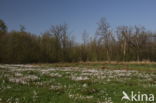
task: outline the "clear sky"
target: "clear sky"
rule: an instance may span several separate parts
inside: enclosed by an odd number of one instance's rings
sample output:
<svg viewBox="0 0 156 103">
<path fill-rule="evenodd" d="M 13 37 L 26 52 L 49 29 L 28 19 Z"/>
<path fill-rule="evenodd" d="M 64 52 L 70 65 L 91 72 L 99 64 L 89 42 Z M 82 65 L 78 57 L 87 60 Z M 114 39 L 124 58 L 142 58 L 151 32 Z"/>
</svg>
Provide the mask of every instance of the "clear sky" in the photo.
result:
<svg viewBox="0 0 156 103">
<path fill-rule="evenodd" d="M 112 28 L 114 28 L 120 25 L 141 25 L 145 26 L 148 30 L 156 31 L 156 0 L 0 0 L 0 19 L 4 20 L 8 26 L 9 30 L 18 30 L 20 24 L 24 25 L 26 28 L 26 30 L 36 34 L 40 34 L 44 32 L 49 29 L 51 25 L 66 23 L 67 23 L 69 27 L 69 31 L 75 36 L 76 40 L 80 40 L 82 32 L 85 30 L 91 35 L 95 34 L 95 32 L 97 27 L 97 23 L 100 19 L 102 17 L 106 17 Z"/>
</svg>

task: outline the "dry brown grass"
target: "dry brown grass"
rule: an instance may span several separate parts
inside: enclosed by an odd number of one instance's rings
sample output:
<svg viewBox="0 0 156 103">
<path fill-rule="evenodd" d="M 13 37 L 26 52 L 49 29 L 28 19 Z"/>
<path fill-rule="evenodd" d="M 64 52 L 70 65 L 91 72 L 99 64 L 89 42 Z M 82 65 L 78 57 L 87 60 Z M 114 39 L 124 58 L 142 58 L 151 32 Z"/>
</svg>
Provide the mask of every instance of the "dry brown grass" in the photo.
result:
<svg viewBox="0 0 156 103">
<path fill-rule="evenodd" d="M 156 62 L 146 61 L 135 61 L 123 62 L 119 61 L 121 62 L 117 61 L 99 61 L 93 62 L 87 61 L 89 62 L 73 62 L 69 63 L 65 62 L 53 63 L 39 64 L 32 64 L 35 65 L 45 66 L 60 67 L 75 67 L 79 66 L 77 67 L 83 66 L 88 67 L 92 67 L 96 65 L 100 66 L 99 67 L 103 66 L 101 67 L 106 68 L 105 65 L 110 64 L 115 64 L 113 65 L 118 64 L 116 65 L 120 64 L 123 65 L 136 64 L 140 64 L 138 65 L 143 64 L 156 64 Z"/>
</svg>

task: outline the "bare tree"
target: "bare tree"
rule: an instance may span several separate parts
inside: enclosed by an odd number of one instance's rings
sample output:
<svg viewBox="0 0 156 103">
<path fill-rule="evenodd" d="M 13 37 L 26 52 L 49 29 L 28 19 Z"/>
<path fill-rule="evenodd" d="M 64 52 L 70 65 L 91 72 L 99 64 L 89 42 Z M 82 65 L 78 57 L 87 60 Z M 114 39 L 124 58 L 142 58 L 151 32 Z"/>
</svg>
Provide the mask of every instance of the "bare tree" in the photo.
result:
<svg viewBox="0 0 156 103">
<path fill-rule="evenodd" d="M 88 42 L 89 36 L 86 30 L 84 30 L 82 34 L 82 37 L 83 43 L 85 46 Z"/>
<path fill-rule="evenodd" d="M 53 26 L 52 27 L 49 32 L 50 32 L 51 35 L 55 38 L 56 38 L 56 43 L 57 41 L 56 46 L 57 50 L 58 48 L 58 52 L 60 52 L 59 58 L 60 56 L 60 58 L 63 57 L 63 59 L 61 59 L 66 61 L 66 59 L 69 59 L 69 51 L 70 49 L 68 48 L 72 48 L 71 47 L 70 43 L 71 44 L 69 35 L 68 30 L 67 24 L 62 24 Z"/>
<path fill-rule="evenodd" d="M 101 18 L 98 24 L 98 27 L 96 33 L 100 38 L 99 37 L 100 43 L 101 41 L 104 46 L 105 49 L 106 47 L 106 51 L 107 59 L 109 62 L 111 59 L 110 55 L 111 57 L 111 54 L 112 50 L 111 52 L 112 46 L 111 48 L 112 44 L 113 39 L 114 40 L 112 31 L 109 24 L 106 20 L 105 18 Z"/>
<path fill-rule="evenodd" d="M 121 49 L 123 58 L 121 59 L 124 61 L 125 61 L 127 53 L 128 45 L 129 37 L 131 30 L 127 27 L 129 26 L 120 26 L 118 27 L 117 28 L 117 35 L 118 39 Z"/>
<path fill-rule="evenodd" d="M 143 27 L 138 27 L 136 26 L 133 28 L 125 26 L 121 26 L 123 27 L 119 27 L 118 30 L 118 35 L 122 35 L 117 37 L 120 38 L 122 50 L 123 50 L 123 58 L 125 58 L 127 48 L 129 48 L 133 49 L 134 54 L 136 54 L 136 57 L 137 61 L 140 61 L 140 56 L 141 50 L 144 46 L 145 45 L 147 40 L 147 36 L 145 30 L 145 28 Z"/>
<path fill-rule="evenodd" d="M 55 37 L 56 39 L 60 44 L 62 48 L 65 48 L 67 39 L 68 39 L 67 35 L 67 31 L 68 27 L 67 29 L 67 24 L 62 24 L 58 25 L 53 26 L 55 25 L 53 25 L 50 30 L 51 31 L 49 31 L 51 35 Z"/>
</svg>

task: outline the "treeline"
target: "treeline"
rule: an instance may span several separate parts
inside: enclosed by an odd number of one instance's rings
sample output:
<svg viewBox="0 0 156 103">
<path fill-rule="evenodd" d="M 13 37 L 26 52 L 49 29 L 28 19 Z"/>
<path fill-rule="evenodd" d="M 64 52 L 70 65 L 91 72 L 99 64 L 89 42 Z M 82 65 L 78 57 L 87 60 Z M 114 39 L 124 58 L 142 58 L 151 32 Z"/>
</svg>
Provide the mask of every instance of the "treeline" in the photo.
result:
<svg viewBox="0 0 156 103">
<path fill-rule="evenodd" d="M 42 63 L 63 62 L 67 62 L 90 61 L 141 61 L 145 60 L 152 61 L 156 61 L 156 36 L 153 32 L 147 31 L 144 27 L 136 26 L 120 26 L 115 29 L 117 30 L 112 30 L 109 24 L 104 17 L 98 23 L 97 30 L 94 37 L 89 37 L 89 35 L 85 30 L 82 35 L 82 39 L 83 43 L 76 43 L 73 38 L 68 31 L 68 27 L 66 24 L 56 25 L 52 26 L 49 30 L 41 35 L 34 35 L 26 31 L 22 25 L 19 31 L 15 31 L 7 32 L 7 26 L 4 21 L 0 20 L 0 63 Z"/>
</svg>

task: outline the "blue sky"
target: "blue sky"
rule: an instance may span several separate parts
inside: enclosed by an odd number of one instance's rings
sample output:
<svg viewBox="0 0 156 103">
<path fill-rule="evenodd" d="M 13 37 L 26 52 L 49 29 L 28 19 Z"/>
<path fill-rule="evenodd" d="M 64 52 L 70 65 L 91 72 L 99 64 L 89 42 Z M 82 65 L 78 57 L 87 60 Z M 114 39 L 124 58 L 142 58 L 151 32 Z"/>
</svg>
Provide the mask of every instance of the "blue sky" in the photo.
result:
<svg viewBox="0 0 156 103">
<path fill-rule="evenodd" d="M 66 23 L 67 23 L 69 27 L 69 31 L 74 35 L 77 41 L 79 41 L 81 37 L 82 32 L 86 29 L 89 34 L 94 35 L 97 27 L 97 23 L 100 19 L 101 17 L 105 17 L 112 27 L 113 28 L 114 28 L 120 25 L 141 25 L 145 26 L 148 30 L 156 31 L 156 0 L 1 0 L 0 3 L 0 19 L 4 20 L 8 26 L 9 30 L 18 30 L 21 24 L 25 26 L 27 31 L 29 31 L 35 34 L 40 34 L 44 32 L 49 29 L 51 25 Z"/>
</svg>

